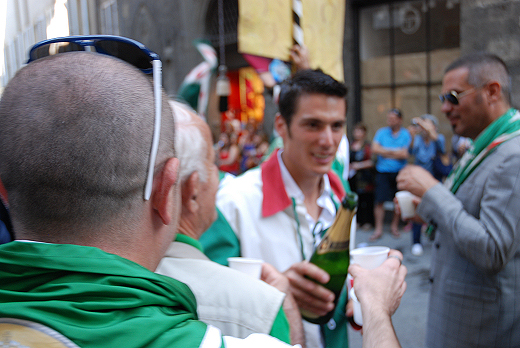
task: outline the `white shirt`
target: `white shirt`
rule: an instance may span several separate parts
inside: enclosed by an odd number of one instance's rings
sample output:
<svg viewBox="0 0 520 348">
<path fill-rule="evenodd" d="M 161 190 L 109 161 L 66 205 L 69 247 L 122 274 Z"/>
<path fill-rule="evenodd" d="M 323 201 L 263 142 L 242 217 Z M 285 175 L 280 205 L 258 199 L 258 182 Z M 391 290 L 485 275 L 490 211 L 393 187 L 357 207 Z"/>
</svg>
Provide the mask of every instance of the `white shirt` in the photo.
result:
<svg viewBox="0 0 520 348">
<path fill-rule="evenodd" d="M 333 193 L 328 176 L 326 174 L 322 176 L 321 187 L 321 194 L 318 198 L 316 203 L 322 210 L 318 219 L 316 222 L 306 210 L 305 215 L 306 221 L 309 227 L 309 231 L 314 231 L 317 233 L 313 233 L 315 248 L 321 240 L 321 236 L 319 232 L 331 226 L 335 218 L 336 212 L 336 207 L 332 198 Z M 277 154 L 282 177 L 287 195 L 295 199 L 297 206 L 304 206 L 304 202 L 305 196 L 289 172 L 285 165 L 281 156 L 282 150 L 280 150 Z M 319 220 L 321 226 L 315 226 Z"/>
</svg>

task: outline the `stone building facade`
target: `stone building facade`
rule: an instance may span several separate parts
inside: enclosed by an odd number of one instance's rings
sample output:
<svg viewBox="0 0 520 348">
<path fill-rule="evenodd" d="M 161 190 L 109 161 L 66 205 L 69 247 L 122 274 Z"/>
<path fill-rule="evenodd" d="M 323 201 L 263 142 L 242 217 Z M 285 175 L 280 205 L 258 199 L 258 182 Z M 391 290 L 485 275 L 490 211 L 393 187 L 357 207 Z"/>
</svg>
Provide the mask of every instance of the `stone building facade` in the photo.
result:
<svg viewBox="0 0 520 348">
<path fill-rule="evenodd" d="M 452 132 L 440 111 L 438 98 L 443 70 L 450 61 L 463 54 L 475 51 L 488 51 L 501 56 L 509 66 L 512 76 L 512 104 L 520 107 L 520 0 L 420 0 L 400 1 L 378 0 L 350 0 L 346 3 L 343 52 L 345 82 L 349 88 L 348 103 L 348 127 L 361 120 L 369 126 L 369 138 L 373 135 L 376 129 L 384 125 L 384 115 L 390 107 L 400 107 L 403 111 L 406 126 L 412 117 L 425 113 L 435 114 L 441 121 L 440 129 L 448 140 Z M 63 4 L 68 10 L 69 34 L 112 34 L 126 36 L 140 41 L 159 54 L 163 62 L 163 85 L 171 97 L 175 95 L 183 79 L 203 59 L 192 43 L 197 39 L 206 38 L 219 50 L 217 0 L 44 0 L 8 0 L 5 13 L 6 29 L 4 36 L 4 61 L 1 80 L 3 87 L 26 58 L 26 49 L 45 34 L 43 23 L 49 26 L 58 4 Z M 238 0 L 224 0 L 224 35 L 226 64 L 231 70 L 246 66 L 246 62 L 237 51 L 237 34 Z M 213 93 L 210 98 L 208 120 L 216 134 L 220 121 L 216 98 Z M 6 18 L 17 18 L 16 22 Z"/>
<path fill-rule="evenodd" d="M 451 137 L 451 130 L 441 114 L 437 96 L 439 92 L 443 69 L 452 60 L 460 55 L 474 51 L 488 51 L 501 56 L 509 66 L 512 74 L 513 91 L 512 100 L 515 107 L 520 105 L 520 0 L 439 0 L 411 1 L 351 0 L 346 5 L 343 58 L 345 81 L 349 88 L 349 103 L 348 121 L 349 129 L 356 122 L 362 120 L 369 125 L 369 136 L 373 135 L 376 129 L 384 124 L 384 115 L 389 107 L 398 107 L 404 110 L 405 126 L 410 119 L 423 113 L 434 113 L 441 121 L 440 128 L 447 138 Z M 207 38 L 218 47 L 218 21 L 217 0 L 167 1 L 117 0 L 119 19 L 119 33 L 143 42 L 162 56 L 164 67 L 164 85 L 169 94 L 174 95 L 185 75 L 202 60 L 192 43 L 197 38 Z M 230 69 L 242 68 L 246 63 L 237 52 L 236 36 L 237 0 L 224 0 L 226 63 Z M 385 30 L 394 32 L 393 43 L 385 43 L 389 53 L 380 53 L 378 45 Z M 414 47 L 403 44 L 408 34 L 411 42 L 417 42 L 417 37 L 424 31 L 429 37 L 423 48 Z M 216 113 L 216 98 L 210 99 L 209 121 L 213 128 L 218 128 L 219 119 Z M 371 34 L 378 41 L 370 47 Z M 366 34 L 367 25 L 371 26 L 372 33 Z M 390 68 L 383 72 L 385 66 Z"/>
</svg>

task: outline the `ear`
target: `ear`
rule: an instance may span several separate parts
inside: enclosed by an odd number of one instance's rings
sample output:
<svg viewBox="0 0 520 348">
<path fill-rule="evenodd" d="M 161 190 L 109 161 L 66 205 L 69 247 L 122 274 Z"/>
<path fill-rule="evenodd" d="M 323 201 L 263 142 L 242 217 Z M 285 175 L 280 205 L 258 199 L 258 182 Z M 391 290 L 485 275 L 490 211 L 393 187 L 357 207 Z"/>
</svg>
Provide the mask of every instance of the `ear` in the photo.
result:
<svg viewBox="0 0 520 348">
<path fill-rule="evenodd" d="M 486 87 L 486 92 L 488 96 L 488 100 L 491 102 L 495 102 L 501 99 L 502 97 L 501 85 L 498 82 L 494 81 L 490 81 Z"/>
<path fill-rule="evenodd" d="M 175 191 L 177 189 L 179 160 L 176 158 L 170 158 L 165 164 L 160 173 L 155 176 L 154 181 L 154 188 L 151 199 L 153 208 L 161 219 L 164 225 L 169 225 L 172 221 L 176 221 L 177 217 L 173 216 L 174 212 L 178 212 L 178 209 L 175 209 L 175 205 L 181 204 L 180 203 L 177 198 L 178 197 Z"/>
<path fill-rule="evenodd" d="M 287 124 L 285 120 L 281 115 L 280 113 L 277 113 L 275 117 L 274 125 L 275 129 L 279 135 L 283 138 L 288 134 L 288 129 Z"/>
<path fill-rule="evenodd" d="M 193 214 L 198 210 L 198 202 L 197 198 L 200 191 L 200 183 L 199 176 L 198 172 L 193 172 L 188 178 L 182 185 L 182 190 L 181 194 L 182 206 L 183 211 L 185 210 Z"/>
</svg>

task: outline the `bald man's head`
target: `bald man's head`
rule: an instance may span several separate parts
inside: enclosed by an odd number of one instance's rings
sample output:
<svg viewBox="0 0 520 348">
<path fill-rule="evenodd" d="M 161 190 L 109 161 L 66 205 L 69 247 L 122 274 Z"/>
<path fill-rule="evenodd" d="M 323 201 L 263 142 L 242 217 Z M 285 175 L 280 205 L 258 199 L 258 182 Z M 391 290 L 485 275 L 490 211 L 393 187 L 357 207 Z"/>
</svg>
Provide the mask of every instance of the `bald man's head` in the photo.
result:
<svg viewBox="0 0 520 348">
<path fill-rule="evenodd" d="M 153 83 L 146 75 L 121 60 L 100 54 L 81 52 L 60 54 L 32 62 L 18 72 L 5 89 L 0 104 L 0 176 L 6 187 L 15 223 L 28 230 L 49 230 L 56 226 L 97 226 L 110 219 L 131 215 L 134 208 L 143 203 L 143 194 L 152 139 L 154 119 Z M 170 110 L 164 95 L 162 108 L 163 118 L 159 152 L 155 168 L 174 155 L 174 128 Z"/>
</svg>

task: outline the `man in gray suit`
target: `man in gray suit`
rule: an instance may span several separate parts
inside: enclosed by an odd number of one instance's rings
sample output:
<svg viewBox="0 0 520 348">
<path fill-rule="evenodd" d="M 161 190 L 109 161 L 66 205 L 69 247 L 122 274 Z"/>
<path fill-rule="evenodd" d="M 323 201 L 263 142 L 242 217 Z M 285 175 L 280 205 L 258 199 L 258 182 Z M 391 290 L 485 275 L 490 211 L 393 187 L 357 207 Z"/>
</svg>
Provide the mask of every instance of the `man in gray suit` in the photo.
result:
<svg viewBox="0 0 520 348">
<path fill-rule="evenodd" d="M 427 347 L 487 347 L 520 347 L 520 286 L 520 213 L 520 136 L 520 112 L 510 107 L 510 81 L 507 68 L 501 59 L 493 55 L 481 53 L 460 58 L 447 68 L 443 80 L 441 100 L 443 111 L 450 122 L 455 133 L 473 140 L 472 146 L 455 166 L 443 186 L 426 171 L 418 166 L 406 166 L 397 177 L 399 190 L 409 190 L 418 197 L 417 215 L 436 230 L 434 246 L 432 254 L 431 290 L 427 328 Z"/>
</svg>

